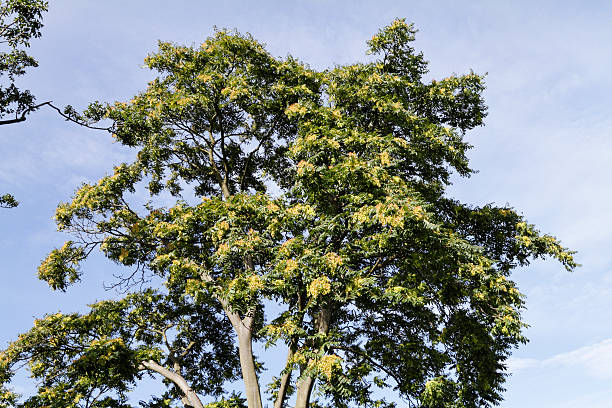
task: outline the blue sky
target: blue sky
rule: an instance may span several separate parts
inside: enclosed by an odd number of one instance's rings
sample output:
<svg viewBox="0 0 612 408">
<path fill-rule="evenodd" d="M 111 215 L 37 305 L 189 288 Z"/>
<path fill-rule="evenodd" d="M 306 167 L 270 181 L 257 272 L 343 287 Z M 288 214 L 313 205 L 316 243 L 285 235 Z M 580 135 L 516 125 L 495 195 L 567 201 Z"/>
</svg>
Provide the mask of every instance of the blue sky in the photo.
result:
<svg viewBox="0 0 612 408">
<path fill-rule="evenodd" d="M 470 154 L 472 166 L 481 172 L 466 180 L 457 180 L 450 190 L 454 196 L 472 204 L 510 203 L 543 231 L 557 235 L 564 244 L 578 251 L 578 260 L 584 266 L 569 274 L 557 263 L 538 261 L 512 275 L 526 297 L 525 320 L 532 326 L 525 332 L 532 341 L 515 352 L 503 408 L 554 406 L 568 408 L 612 406 L 612 272 L 612 252 L 608 250 L 612 232 L 612 187 L 608 177 L 612 169 L 612 87 L 611 6 L 608 2 L 528 1 L 292 1 L 101 1 L 54 0 L 46 17 L 43 37 L 33 42 L 31 50 L 41 64 L 22 81 L 42 100 L 82 108 L 91 100 L 126 100 L 145 87 L 152 74 L 141 67 L 144 56 L 154 51 L 158 40 L 196 45 L 212 34 L 214 25 L 252 33 L 275 56 L 293 55 L 319 69 L 365 59 L 365 40 L 396 17 L 404 17 L 419 29 L 416 45 L 429 61 L 432 79 L 465 72 L 487 73 L 485 98 L 490 110 L 485 126 L 467 134 L 474 147 Z M 31 326 L 34 317 L 49 312 L 82 310 L 86 304 L 112 295 L 101 288 L 115 266 L 97 258 L 85 265 L 85 281 L 65 294 L 53 292 L 35 277 L 39 261 L 66 238 L 57 232 L 51 218 L 57 204 L 68 199 L 81 182 L 97 180 L 119 162 L 130 159 L 132 152 L 113 143 L 107 134 L 71 126 L 49 110 L 41 110 L 21 124 L 1 127 L 0 191 L 11 191 L 22 203 L 17 209 L 0 211 L 1 231 L 0 346 Z"/>
</svg>

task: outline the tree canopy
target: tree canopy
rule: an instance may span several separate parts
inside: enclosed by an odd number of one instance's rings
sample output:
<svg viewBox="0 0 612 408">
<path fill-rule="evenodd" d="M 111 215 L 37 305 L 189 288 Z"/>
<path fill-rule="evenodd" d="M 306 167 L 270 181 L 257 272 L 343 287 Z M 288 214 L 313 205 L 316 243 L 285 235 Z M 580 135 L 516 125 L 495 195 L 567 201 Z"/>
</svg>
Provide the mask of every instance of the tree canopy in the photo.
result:
<svg viewBox="0 0 612 408">
<path fill-rule="evenodd" d="M 97 248 L 111 260 L 127 268 L 114 284 L 125 296 L 92 304 L 88 313 L 48 314 L 0 354 L 0 405 L 36 407 L 129 407 L 128 392 L 147 374 L 161 378 L 161 391 L 142 407 L 262 407 L 266 395 L 276 407 L 394 407 L 401 401 L 414 407 L 487 407 L 501 402 L 508 355 L 526 339 L 522 336 L 524 299 L 509 276 L 512 270 L 542 256 L 557 258 L 568 271 L 576 266 L 571 253 L 552 236 L 542 234 L 509 206 L 470 206 L 447 196 L 451 174 L 470 176 L 465 133 L 484 122 L 483 77 L 473 73 L 426 81 L 427 62 L 412 46 L 416 29 L 398 19 L 374 35 L 367 45 L 373 61 L 318 71 L 292 57 L 275 58 L 250 36 L 220 29 L 197 48 L 165 43 L 144 62 L 159 75 L 129 102 L 93 103 L 83 114 L 69 113 L 84 125 L 108 119 L 114 139 L 137 150 L 135 161 L 116 165 L 112 174 L 78 189 L 72 200 L 57 207 L 57 227 L 75 237 L 50 253 L 39 268 L 39 276 L 55 290 L 65 290 L 82 278 L 81 263 Z M 254 352 L 257 343 L 283 351 L 284 365 L 262 394 L 259 380 L 266 365 Z M 21 399 L 7 388 L 15 370 L 26 363 L 38 384 L 37 394 Z M 240 378 L 245 386 L 238 395 L 231 388 Z"/>
<path fill-rule="evenodd" d="M 0 44 L 3 48 L 0 52 L 0 77 L 3 77 L 3 82 L 0 86 L 0 125 L 15 123 L 24 121 L 29 113 L 41 106 L 35 104 L 35 98 L 29 90 L 20 89 L 16 83 L 17 77 L 24 75 L 28 68 L 38 66 L 37 61 L 24 50 L 30 46 L 30 39 L 41 37 L 42 15 L 47 9 L 47 2 L 40 0 L 5 0 L 0 3 Z"/>
</svg>

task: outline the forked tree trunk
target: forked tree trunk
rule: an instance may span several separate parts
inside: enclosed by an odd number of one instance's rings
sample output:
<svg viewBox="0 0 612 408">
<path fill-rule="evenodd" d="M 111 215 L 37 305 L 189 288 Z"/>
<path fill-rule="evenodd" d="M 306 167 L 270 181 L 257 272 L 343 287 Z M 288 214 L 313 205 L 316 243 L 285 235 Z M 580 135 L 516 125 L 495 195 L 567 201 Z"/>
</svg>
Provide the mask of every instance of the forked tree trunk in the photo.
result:
<svg viewBox="0 0 612 408">
<path fill-rule="evenodd" d="M 257 374 L 254 361 L 252 346 L 252 329 L 254 310 L 250 311 L 244 319 L 241 319 L 238 313 L 231 311 L 226 301 L 218 298 L 221 302 L 224 309 L 238 336 L 239 348 L 239 355 L 248 408 L 263 408 Z M 212 147 L 209 150 L 209 157 L 211 164 L 215 170 L 224 200 L 228 200 L 231 196 L 227 181 L 228 174 L 226 168 L 225 177 L 222 176 L 215 164 Z M 244 260 L 244 265 L 246 270 L 254 271 L 255 269 L 252 257 L 247 255 Z M 214 136 L 210 132 L 211 144 L 215 145 Z M 208 276 L 206 280 L 211 280 Z"/>
</svg>

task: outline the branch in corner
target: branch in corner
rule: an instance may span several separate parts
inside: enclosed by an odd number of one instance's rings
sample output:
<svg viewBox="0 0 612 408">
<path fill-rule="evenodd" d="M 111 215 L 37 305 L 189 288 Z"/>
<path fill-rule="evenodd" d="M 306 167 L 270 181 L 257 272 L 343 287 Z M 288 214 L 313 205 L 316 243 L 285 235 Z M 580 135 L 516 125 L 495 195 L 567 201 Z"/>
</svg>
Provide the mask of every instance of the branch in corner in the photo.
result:
<svg viewBox="0 0 612 408">
<path fill-rule="evenodd" d="M 78 118 L 71 115 L 67 114 L 59 108 L 52 104 L 52 101 L 47 101 L 40 104 L 32 106 L 22 112 L 21 116 L 16 117 L 13 119 L 0 121 L 0 125 L 6 125 L 16 123 L 23 122 L 27 119 L 27 115 L 33 111 L 45 105 L 47 105 L 54 109 L 57 113 L 68 121 L 72 122 L 84 127 L 91 129 L 98 130 L 111 131 L 111 127 L 101 127 L 93 126 L 82 120 Z"/>
</svg>

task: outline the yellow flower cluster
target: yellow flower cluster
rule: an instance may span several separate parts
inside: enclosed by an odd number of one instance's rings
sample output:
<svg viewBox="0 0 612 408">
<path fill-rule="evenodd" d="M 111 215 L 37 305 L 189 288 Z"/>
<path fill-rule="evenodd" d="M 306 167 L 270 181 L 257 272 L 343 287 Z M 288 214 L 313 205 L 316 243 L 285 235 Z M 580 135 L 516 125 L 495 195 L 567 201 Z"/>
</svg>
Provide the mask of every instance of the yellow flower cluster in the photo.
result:
<svg viewBox="0 0 612 408">
<path fill-rule="evenodd" d="M 250 275 L 247 279 L 247 283 L 248 287 L 251 292 L 255 292 L 263 289 L 264 287 L 264 283 L 260 276 L 258 275 Z"/>
<path fill-rule="evenodd" d="M 287 275 L 298 269 L 298 263 L 294 259 L 290 259 L 286 261 L 285 260 L 285 264 L 284 271 Z"/>
<path fill-rule="evenodd" d="M 330 252 L 330 253 L 325 254 L 324 258 L 326 263 L 330 269 L 335 270 L 344 263 L 342 259 L 339 255 L 334 252 Z"/>
<path fill-rule="evenodd" d="M 315 215 L 315 211 L 313 207 L 309 205 L 303 204 L 297 204 L 293 206 L 288 208 L 287 209 L 287 213 L 293 216 L 303 216 L 314 217 Z"/>
<path fill-rule="evenodd" d="M 314 171 L 314 165 L 303 160 L 297 164 L 297 173 L 299 176 L 303 176 L 309 174 L 313 171 Z"/>
<path fill-rule="evenodd" d="M 328 277 L 323 276 L 318 278 L 317 278 L 310 283 L 307 290 L 310 297 L 316 298 L 321 295 L 325 295 L 331 292 L 331 283 Z"/>
<path fill-rule="evenodd" d="M 223 243 L 218 246 L 216 253 L 219 256 L 225 256 L 229 254 L 230 250 L 229 244 Z"/>
<path fill-rule="evenodd" d="M 332 374 L 335 368 L 340 368 L 340 363 L 342 359 L 339 356 L 331 354 L 333 355 L 328 355 L 324 356 L 316 362 L 316 367 L 318 371 L 322 373 L 326 376 L 328 380 L 331 380 Z"/>
<path fill-rule="evenodd" d="M 305 107 L 298 103 L 295 103 L 290 105 L 290 106 L 286 108 L 285 112 L 288 116 L 297 115 L 302 115 L 306 113 L 307 111 L 306 107 Z"/>
</svg>

